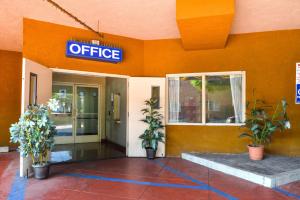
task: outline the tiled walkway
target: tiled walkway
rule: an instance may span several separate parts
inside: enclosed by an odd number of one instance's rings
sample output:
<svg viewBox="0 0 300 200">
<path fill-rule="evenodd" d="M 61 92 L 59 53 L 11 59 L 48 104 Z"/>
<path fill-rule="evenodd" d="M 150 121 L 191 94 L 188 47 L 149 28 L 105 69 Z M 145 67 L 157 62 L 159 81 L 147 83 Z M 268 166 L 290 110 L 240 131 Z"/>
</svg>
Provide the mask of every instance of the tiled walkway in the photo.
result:
<svg viewBox="0 0 300 200">
<path fill-rule="evenodd" d="M 145 200 L 149 199 L 162 200 L 185 200 L 229 199 L 258 200 L 300 199 L 300 182 L 293 183 L 276 189 L 270 189 L 230 176 L 223 174 L 177 158 L 158 159 L 151 161 L 141 158 L 125 158 L 59 165 L 51 166 L 51 177 L 46 180 L 24 179 L 17 177 L 18 161 L 18 155 L 15 153 L 0 154 L 0 199 L 19 200 L 40 200 L 49 199 L 56 200 L 60 199 L 81 200 L 89 199 L 98 200 L 123 200 L 136 199 Z"/>
</svg>

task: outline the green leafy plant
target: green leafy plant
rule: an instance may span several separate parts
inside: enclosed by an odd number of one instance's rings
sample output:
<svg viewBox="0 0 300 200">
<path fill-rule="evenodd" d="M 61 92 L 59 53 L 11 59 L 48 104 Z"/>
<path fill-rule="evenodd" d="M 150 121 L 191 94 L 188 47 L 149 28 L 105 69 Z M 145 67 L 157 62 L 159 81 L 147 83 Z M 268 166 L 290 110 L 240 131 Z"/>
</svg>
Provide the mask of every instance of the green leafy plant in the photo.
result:
<svg viewBox="0 0 300 200">
<path fill-rule="evenodd" d="M 255 147 L 266 144 L 270 143 L 272 135 L 277 131 L 281 131 L 282 132 L 286 130 L 291 128 L 287 113 L 287 107 L 288 105 L 285 99 L 281 100 L 281 102 L 277 104 L 275 108 L 272 106 L 266 104 L 264 100 L 256 99 L 252 103 L 248 102 L 247 105 L 249 112 L 247 115 L 247 118 L 243 127 L 247 129 L 246 132 L 242 133 L 239 137 L 249 137 L 252 142 L 251 146 Z"/>
<path fill-rule="evenodd" d="M 164 143 L 164 133 L 161 131 L 164 126 L 162 124 L 162 120 L 163 116 L 158 112 L 159 108 L 155 107 L 157 106 L 157 100 L 152 98 L 150 99 L 145 101 L 146 108 L 145 108 L 141 110 L 145 118 L 141 120 L 141 121 L 145 122 L 148 126 L 144 133 L 139 136 L 140 139 L 142 139 L 142 148 L 151 148 L 155 150 L 157 150 L 158 145 L 158 141 Z"/>
<path fill-rule="evenodd" d="M 52 148 L 54 144 L 54 136 L 56 133 L 55 127 L 49 117 L 51 111 L 55 106 L 56 102 L 50 99 L 48 106 L 42 105 L 34 105 L 28 106 L 27 110 L 22 114 L 18 122 L 11 125 L 10 132 L 11 136 L 10 139 L 12 143 L 19 143 L 18 149 L 20 152 L 22 157 L 26 157 L 30 156 L 33 162 L 33 165 L 42 166 L 46 164 L 48 159 L 48 153 Z"/>
<path fill-rule="evenodd" d="M 220 76 L 215 80 L 208 81 L 206 78 L 206 87 L 207 91 L 212 92 L 228 90 L 230 89 L 230 77 L 228 76 Z M 196 90 L 201 91 L 202 89 L 202 77 L 187 77 L 183 79 L 185 80 L 189 80 L 190 83 Z"/>
</svg>

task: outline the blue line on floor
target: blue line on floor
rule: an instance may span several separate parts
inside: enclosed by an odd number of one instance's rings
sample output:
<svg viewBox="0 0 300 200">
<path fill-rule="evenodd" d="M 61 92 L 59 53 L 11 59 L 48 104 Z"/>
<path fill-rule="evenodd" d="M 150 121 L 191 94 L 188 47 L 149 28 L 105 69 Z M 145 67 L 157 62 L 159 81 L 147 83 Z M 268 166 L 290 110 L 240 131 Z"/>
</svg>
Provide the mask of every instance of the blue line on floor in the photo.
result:
<svg viewBox="0 0 300 200">
<path fill-rule="evenodd" d="M 27 181 L 27 179 L 25 178 L 20 177 L 19 173 L 19 169 L 15 176 L 13 183 L 11 187 L 10 194 L 9 192 L 7 200 L 24 200 L 25 193 Z"/>
<path fill-rule="evenodd" d="M 65 176 L 75 177 L 82 178 L 98 180 L 114 182 L 127 183 L 141 185 L 153 186 L 158 187 L 164 187 L 179 188 L 188 189 L 201 190 L 205 190 L 209 189 L 205 186 L 193 185 L 191 185 L 175 184 L 163 183 L 149 182 L 139 181 L 127 179 L 116 178 L 112 178 L 94 175 L 90 175 L 74 173 L 70 173 L 68 174 L 62 174 Z"/>
<path fill-rule="evenodd" d="M 274 190 L 283 194 L 290 197 L 293 197 L 300 200 L 300 195 L 294 194 L 287 191 L 283 189 L 277 187 L 275 188 L 274 189 Z"/>
<path fill-rule="evenodd" d="M 162 167 L 168 171 L 169 171 L 186 180 L 188 180 L 198 184 L 199 185 L 204 186 L 209 190 L 216 193 L 221 196 L 227 198 L 229 200 L 238 200 L 238 199 L 220 190 L 206 184 L 205 183 L 193 178 L 192 177 L 185 174 L 181 172 L 180 171 L 168 166 L 160 161 L 156 160 L 158 161 L 154 161 L 157 163 Z"/>
<path fill-rule="evenodd" d="M 206 185 L 205 183 L 191 177 L 183 173 L 178 170 L 172 168 L 161 162 L 161 161 L 156 160 L 153 162 L 155 162 L 160 165 L 160 166 L 168 171 L 172 172 L 173 174 L 177 175 L 177 176 L 190 181 L 199 185 Z"/>
</svg>

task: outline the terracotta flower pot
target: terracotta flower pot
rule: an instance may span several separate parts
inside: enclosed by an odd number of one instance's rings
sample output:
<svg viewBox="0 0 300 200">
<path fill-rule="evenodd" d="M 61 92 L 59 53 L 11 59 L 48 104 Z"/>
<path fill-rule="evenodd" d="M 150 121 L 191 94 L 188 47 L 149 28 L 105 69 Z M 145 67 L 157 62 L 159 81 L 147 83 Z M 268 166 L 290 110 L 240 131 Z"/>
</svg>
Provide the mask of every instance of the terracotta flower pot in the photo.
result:
<svg viewBox="0 0 300 200">
<path fill-rule="evenodd" d="M 264 147 L 265 146 L 261 145 L 257 147 L 251 146 L 253 145 L 248 145 L 249 156 L 251 160 L 261 160 L 263 159 L 264 151 Z"/>
</svg>

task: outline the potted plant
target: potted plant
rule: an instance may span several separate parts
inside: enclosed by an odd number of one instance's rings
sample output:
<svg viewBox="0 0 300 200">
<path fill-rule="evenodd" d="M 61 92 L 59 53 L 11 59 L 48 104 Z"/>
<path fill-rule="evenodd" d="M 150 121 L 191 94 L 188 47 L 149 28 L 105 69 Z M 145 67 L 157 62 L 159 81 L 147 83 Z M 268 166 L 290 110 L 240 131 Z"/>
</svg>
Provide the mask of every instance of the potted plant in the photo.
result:
<svg viewBox="0 0 300 200">
<path fill-rule="evenodd" d="M 50 112 L 56 105 L 55 100 L 50 100 L 47 106 L 43 105 L 32 105 L 28 106 L 27 110 L 22 114 L 18 122 L 11 125 L 10 132 L 11 136 L 10 138 L 12 143 L 19 143 L 18 149 L 22 157 L 26 157 L 30 156 L 32 160 L 32 165 L 35 178 L 39 179 L 43 179 L 47 178 L 49 173 L 48 154 L 51 150 L 54 144 L 54 136 L 56 132 L 55 127 L 49 117 Z"/>
<path fill-rule="evenodd" d="M 158 143 L 160 142 L 164 143 L 164 133 L 160 131 L 164 126 L 163 127 L 162 120 L 163 116 L 159 113 L 159 107 L 157 107 L 157 100 L 152 98 L 150 99 L 145 101 L 146 108 L 145 108 L 141 110 L 145 118 L 141 120 L 147 124 L 147 127 L 143 134 L 140 135 L 139 138 L 142 139 L 142 148 L 146 149 L 147 158 L 150 159 L 154 159 L 156 155 L 156 152 L 158 147 Z"/>
<path fill-rule="evenodd" d="M 250 159 L 255 160 L 262 160 L 264 152 L 264 145 L 265 145 L 271 142 L 271 138 L 276 131 L 280 131 L 282 132 L 286 130 L 291 128 L 289 120 L 286 112 L 287 108 L 287 103 L 284 99 L 273 108 L 273 106 L 267 105 L 263 100 L 255 99 L 253 103 L 247 103 L 247 108 L 249 108 L 249 113 L 243 127 L 247 129 L 246 132 L 242 133 L 239 137 L 249 137 L 252 142 L 248 145 L 249 155 Z M 249 107 L 252 105 L 250 109 Z"/>
</svg>

